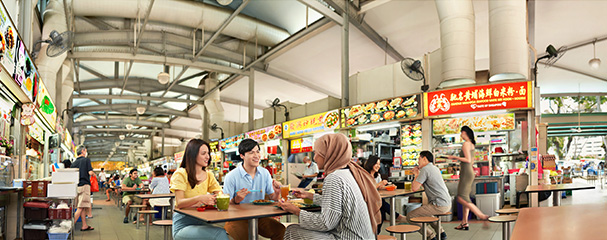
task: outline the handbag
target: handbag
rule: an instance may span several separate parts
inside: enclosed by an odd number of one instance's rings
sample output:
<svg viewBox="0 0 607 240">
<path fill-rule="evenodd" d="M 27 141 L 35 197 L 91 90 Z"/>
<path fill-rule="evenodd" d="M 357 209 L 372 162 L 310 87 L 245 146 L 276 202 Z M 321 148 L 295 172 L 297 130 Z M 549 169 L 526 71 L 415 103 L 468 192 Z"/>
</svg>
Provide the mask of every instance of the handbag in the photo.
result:
<svg viewBox="0 0 607 240">
<path fill-rule="evenodd" d="M 99 186 L 98 181 L 95 175 L 93 175 L 90 177 L 91 187 L 91 192 L 99 192 Z"/>
</svg>

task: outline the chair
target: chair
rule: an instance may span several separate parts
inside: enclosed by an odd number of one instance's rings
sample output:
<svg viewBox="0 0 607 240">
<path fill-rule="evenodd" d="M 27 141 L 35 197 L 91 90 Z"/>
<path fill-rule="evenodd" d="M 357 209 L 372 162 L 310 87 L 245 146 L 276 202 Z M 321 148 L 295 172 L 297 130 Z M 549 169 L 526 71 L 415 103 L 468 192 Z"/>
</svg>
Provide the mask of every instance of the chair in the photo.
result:
<svg viewBox="0 0 607 240">
<path fill-rule="evenodd" d="M 510 238 L 510 222 L 512 222 L 516 221 L 517 217 L 518 216 L 512 215 L 502 215 L 500 216 L 494 216 L 489 218 L 490 223 L 491 222 L 502 223 L 502 239 L 505 240 L 509 240 Z"/>
<path fill-rule="evenodd" d="M 426 228 L 426 224 L 439 221 L 439 219 L 435 217 L 418 217 L 414 218 L 411 218 L 410 221 L 416 223 L 420 223 L 422 224 L 421 233 L 423 237 L 421 238 L 423 239 L 427 239 Z M 438 233 L 436 234 L 440 236 L 440 233 Z"/>
<path fill-rule="evenodd" d="M 145 205 L 137 205 L 133 204 L 130 206 L 131 210 L 127 219 L 131 220 L 131 215 L 133 214 L 133 210 L 135 210 L 134 216 L 135 215 L 137 218 L 139 215 L 139 209 L 141 208 L 148 207 Z M 139 229 L 139 221 L 137 221 L 137 225 L 136 228 Z"/>
<path fill-rule="evenodd" d="M 142 211 L 139 211 L 138 214 L 144 214 L 145 216 L 146 234 L 146 240 L 149 240 L 149 223 L 148 225 L 150 215 L 158 213 L 158 211 L 154 210 L 146 210 Z M 137 225 L 139 225 L 140 220 L 139 222 L 138 220 Z"/>
<path fill-rule="evenodd" d="M 377 235 L 377 240 L 396 240 L 396 237 L 388 235 Z"/>
<path fill-rule="evenodd" d="M 438 240 L 441 240 L 441 234 L 440 230 L 442 226 L 441 225 L 441 217 L 443 216 L 447 216 L 452 215 L 452 212 L 444 212 L 446 213 L 436 214 L 435 215 L 438 219 L 438 229 L 436 229 L 436 233 L 437 237 Z"/>
<path fill-rule="evenodd" d="M 420 227 L 415 225 L 396 225 L 388 227 L 385 230 L 393 234 L 401 234 L 401 240 L 406 240 L 406 234 L 409 233 L 418 232 L 420 229 Z"/>
<path fill-rule="evenodd" d="M 172 239 L 171 229 L 173 222 L 172 220 L 158 220 L 153 222 L 153 225 L 160 226 L 162 226 L 164 229 L 164 240 L 168 240 Z"/>
</svg>

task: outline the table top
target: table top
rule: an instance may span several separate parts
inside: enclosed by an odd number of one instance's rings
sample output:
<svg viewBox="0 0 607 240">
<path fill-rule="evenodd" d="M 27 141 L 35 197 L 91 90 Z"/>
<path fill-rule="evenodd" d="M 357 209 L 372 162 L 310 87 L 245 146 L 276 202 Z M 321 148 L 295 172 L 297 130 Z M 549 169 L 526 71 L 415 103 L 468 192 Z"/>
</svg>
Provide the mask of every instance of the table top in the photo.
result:
<svg viewBox="0 0 607 240">
<path fill-rule="evenodd" d="M 381 198 L 387 198 L 399 196 L 404 196 L 422 192 L 424 191 L 421 187 L 420 189 L 416 191 L 401 189 L 396 189 L 393 191 L 382 190 L 378 190 L 378 191 L 380 194 Z"/>
<path fill-rule="evenodd" d="M 151 190 L 149 189 L 132 190 L 124 190 L 123 188 L 122 192 L 125 193 L 135 193 L 144 192 L 148 192 Z"/>
<path fill-rule="evenodd" d="M 210 209 L 200 212 L 195 209 L 197 208 L 188 208 L 176 209 L 174 211 L 199 219 L 208 223 L 216 223 L 240 220 L 244 220 L 285 215 L 291 214 L 276 207 L 277 203 L 273 203 L 268 205 L 256 205 L 249 203 L 245 204 L 230 204 L 228 211 L 219 211 L 215 209 Z"/>
<path fill-rule="evenodd" d="M 543 185 L 528 185 L 525 191 L 528 192 L 538 192 L 555 191 L 574 190 L 589 189 L 593 189 L 596 187 L 595 186 L 587 184 L 581 183 L 571 183 L 567 184 L 563 184 Z"/>
<path fill-rule="evenodd" d="M 169 194 L 138 194 L 134 196 L 144 199 L 161 198 L 174 198 L 175 196 L 174 192 Z"/>
<path fill-rule="evenodd" d="M 607 216 L 607 205 L 603 203 L 599 204 L 586 204 L 551 207 L 525 208 L 521 210 L 519 214 L 511 236 L 511 240 L 575 239 L 597 239 L 601 238 L 605 235 L 604 228 L 605 216 Z"/>
</svg>

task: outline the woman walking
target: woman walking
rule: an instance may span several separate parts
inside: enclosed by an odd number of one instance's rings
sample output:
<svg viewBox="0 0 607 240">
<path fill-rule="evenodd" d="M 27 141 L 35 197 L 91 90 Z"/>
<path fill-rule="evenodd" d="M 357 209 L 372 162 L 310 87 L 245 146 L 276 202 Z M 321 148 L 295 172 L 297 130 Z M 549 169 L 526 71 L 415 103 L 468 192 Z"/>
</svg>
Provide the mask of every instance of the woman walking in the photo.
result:
<svg viewBox="0 0 607 240">
<path fill-rule="evenodd" d="M 449 156 L 448 159 L 459 160 L 460 162 L 460 177 L 458 187 L 458 193 L 456 199 L 463 206 L 463 218 L 461 224 L 454 228 L 458 230 L 469 230 L 468 220 L 469 212 L 471 211 L 482 220 L 486 220 L 487 220 L 489 216 L 484 214 L 470 199 L 470 195 L 475 176 L 473 169 L 475 149 L 476 142 L 473 130 L 467 126 L 463 126 L 461 129 L 461 137 L 464 141 L 460 156 Z M 488 227 L 486 221 L 484 223 L 484 227 Z"/>
</svg>

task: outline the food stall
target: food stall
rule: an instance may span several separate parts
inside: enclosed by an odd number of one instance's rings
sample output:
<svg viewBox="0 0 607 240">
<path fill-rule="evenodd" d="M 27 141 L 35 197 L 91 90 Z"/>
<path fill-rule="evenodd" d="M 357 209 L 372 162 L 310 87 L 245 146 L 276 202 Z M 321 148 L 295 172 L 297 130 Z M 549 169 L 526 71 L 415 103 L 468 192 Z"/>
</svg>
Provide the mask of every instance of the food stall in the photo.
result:
<svg viewBox="0 0 607 240">
<path fill-rule="evenodd" d="M 411 174 L 409 170 L 417 165 L 417 158 L 421 149 L 421 123 L 418 121 L 422 119 L 420 108 L 420 95 L 409 95 L 365 103 L 360 104 L 341 109 L 342 128 L 349 128 L 352 142 L 355 160 L 359 158 L 367 158 L 371 155 L 379 156 L 381 164 L 380 173 L 384 179 L 391 178 L 395 180 L 402 179 Z"/>
<path fill-rule="evenodd" d="M 269 171 L 272 176 L 276 175 L 279 181 L 282 174 L 284 165 L 283 156 L 282 151 L 283 153 L 284 146 L 281 140 L 282 138 L 282 124 L 278 124 L 245 133 L 245 136 L 254 140 L 258 142 L 260 146 L 261 160 L 260 165 L 264 167 Z"/>
<path fill-rule="evenodd" d="M 460 136 L 460 128 L 467 125 L 475 132 L 476 142 L 476 153 L 473 167 L 477 177 L 475 182 L 497 181 L 497 189 L 490 192 L 494 194 L 500 193 L 502 205 L 504 198 L 503 174 L 509 170 L 521 167 L 524 163 L 527 153 L 523 143 L 527 129 L 527 111 L 533 108 L 533 82 L 527 81 L 482 85 L 429 92 L 424 94 L 424 113 L 426 117 L 432 119 L 433 150 L 437 158 L 436 165 L 442 170 L 451 194 L 456 191 L 459 172 L 459 162 L 447 159 L 443 155 L 460 155 L 463 141 Z M 477 193 L 488 193 L 484 189 Z M 510 181 L 511 186 L 515 185 Z"/>
<path fill-rule="evenodd" d="M 222 166 L 222 153 L 219 149 L 219 141 L 209 142 L 211 160 L 208 169 L 213 171 L 216 178 L 219 182 L 222 182 L 222 178 L 223 174 L 221 170 Z"/>
<path fill-rule="evenodd" d="M 283 141 L 284 146 L 289 146 L 289 155 L 286 164 L 287 169 L 286 174 L 283 170 L 283 178 L 286 178 L 286 183 L 296 186 L 300 181 L 296 175 L 304 172 L 305 165 L 302 158 L 307 157 L 313 159 L 312 153 L 314 141 L 323 135 L 329 133 L 333 133 L 340 127 L 339 114 L 339 110 L 337 109 L 289 121 L 282 124 L 283 138 L 289 141 Z"/>
<path fill-rule="evenodd" d="M 242 161 L 238 152 L 238 146 L 241 141 L 245 139 L 245 133 L 226 138 L 219 141 L 219 148 L 223 153 L 224 157 L 224 161 L 221 169 L 224 176 L 229 170 L 229 166 L 235 166 Z"/>
</svg>

